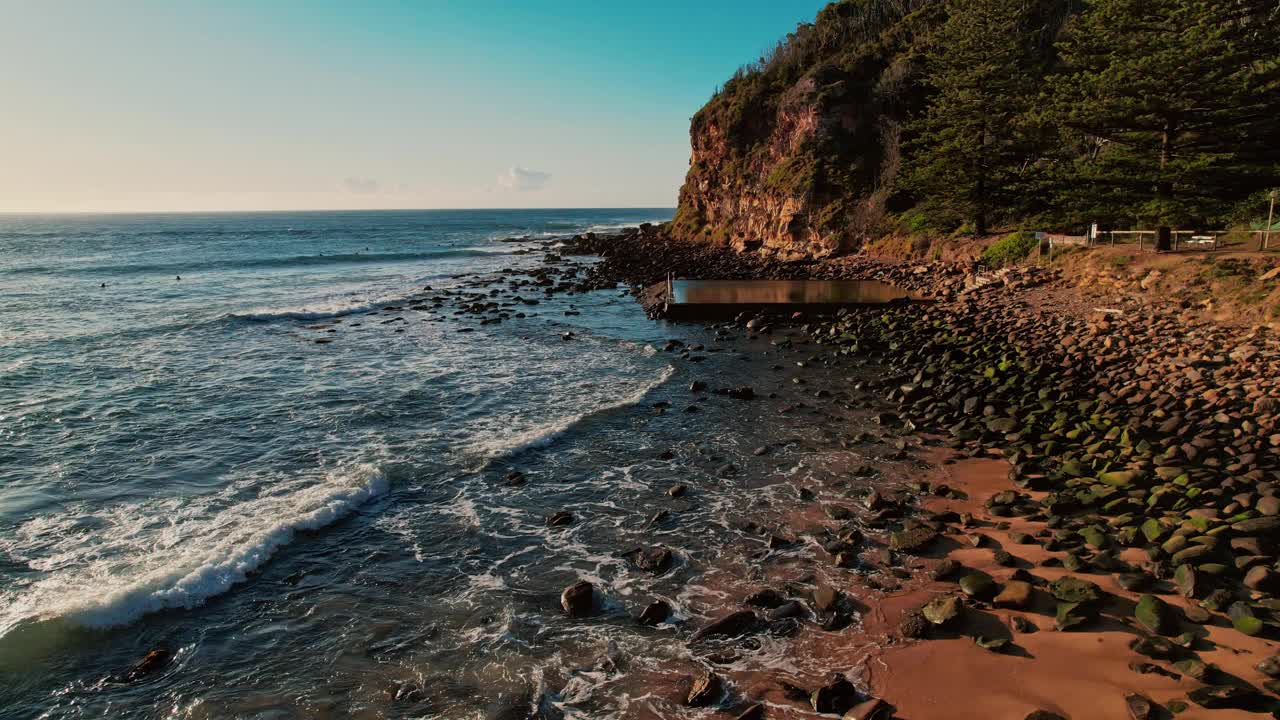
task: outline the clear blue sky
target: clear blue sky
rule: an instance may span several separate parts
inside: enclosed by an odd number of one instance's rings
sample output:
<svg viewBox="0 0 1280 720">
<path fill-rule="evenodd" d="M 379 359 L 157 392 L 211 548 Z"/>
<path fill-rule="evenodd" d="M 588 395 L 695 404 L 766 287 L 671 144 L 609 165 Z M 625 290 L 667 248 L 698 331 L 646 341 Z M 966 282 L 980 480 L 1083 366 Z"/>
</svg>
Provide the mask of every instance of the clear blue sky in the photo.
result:
<svg viewBox="0 0 1280 720">
<path fill-rule="evenodd" d="M 571 0 L 446 0 L 349 2 L 129 0 L 0 0 L 0 211 L 95 211 L 443 207 L 672 206 L 688 163 L 688 120 L 724 79 L 826 4 L 820 0 L 709 0 L 622 2 Z"/>
</svg>

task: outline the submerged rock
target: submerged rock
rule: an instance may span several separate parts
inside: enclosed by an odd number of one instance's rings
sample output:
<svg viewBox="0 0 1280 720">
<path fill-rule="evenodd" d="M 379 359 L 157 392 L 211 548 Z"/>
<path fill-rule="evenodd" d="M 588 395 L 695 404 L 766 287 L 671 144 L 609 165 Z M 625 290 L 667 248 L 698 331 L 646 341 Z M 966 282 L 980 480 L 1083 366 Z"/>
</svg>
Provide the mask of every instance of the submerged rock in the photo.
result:
<svg viewBox="0 0 1280 720">
<path fill-rule="evenodd" d="M 637 619 L 643 624 L 648 625 L 657 625 L 667 620 L 672 614 L 672 608 L 668 602 L 661 600 L 657 600 L 646 606 L 641 612 Z"/>
<path fill-rule="evenodd" d="M 157 648 L 151 650 L 119 680 L 123 682 L 132 682 L 137 681 L 162 669 L 172 659 L 172 653 L 166 648 Z"/>
<path fill-rule="evenodd" d="M 674 555 L 670 549 L 660 546 L 649 547 L 633 551 L 629 554 L 632 564 L 639 569 L 654 573 L 662 573 L 668 570 L 673 563 Z"/>
</svg>

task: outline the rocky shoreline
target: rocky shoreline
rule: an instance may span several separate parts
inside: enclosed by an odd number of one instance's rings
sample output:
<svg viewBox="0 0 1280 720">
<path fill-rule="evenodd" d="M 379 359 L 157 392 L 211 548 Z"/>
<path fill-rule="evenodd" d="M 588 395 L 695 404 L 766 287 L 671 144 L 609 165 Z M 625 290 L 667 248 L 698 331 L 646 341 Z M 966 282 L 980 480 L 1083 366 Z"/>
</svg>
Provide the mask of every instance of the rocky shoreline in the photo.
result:
<svg viewBox="0 0 1280 720">
<path fill-rule="evenodd" d="M 1249 717 L 1274 711 L 1280 687 L 1280 661 L 1272 657 L 1274 638 L 1280 637 L 1280 486 L 1280 427 L 1276 426 L 1280 345 L 1266 330 L 1200 322 L 1178 305 L 1139 295 L 1076 288 L 1055 269 L 1031 266 L 992 274 L 958 263 L 885 263 L 859 257 L 786 263 L 671 241 L 653 227 L 609 237 L 579 237 L 573 251 L 601 254 L 577 289 L 631 285 L 635 291 L 674 272 L 687 278 L 877 278 L 936 298 L 933 304 L 860 309 L 829 317 L 741 317 L 736 324 L 750 334 L 799 334 L 823 347 L 800 362 L 831 362 L 850 355 L 872 359 L 894 370 L 890 376 L 863 388 L 898 406 L 880 419 L 904 435 L 922 434 L 944 447 L 937 457 L 951 484 L 927 476 L 895 493 L 860 498 L 866 512 L 826 547 L 833 565 L 849 564 L 862 551 L 887 553 L 928 582 L 892 602 L 895 647 L 879 656 L 893 676 L 920 679 L 917 646 L 952 645 L 958 634 L 995 663 L 956 649 L 954 660 L 1034 677 L 1036 665 L 1066 673 L 1035 708 L 1025 699 L 993 704 L 982 699 L 983 688 L 931 680 L 933 691 L 908 691 L 899 681 L 844 677 L 804 693 L 815 712 L 854 718 L 887 718 L 892 704 L 903 717 L 930 717 L 924 697 L 952 709 L 947 717 L 1089 717 L 1152 718 L 1213 709 L 1212 717 Z M 1078 663 L 1121 667 L 1104 696 L 1083 688 L 1071 677 Z M 1040 636 L 1092 636 L 1114 656 L 1103 663 L 1087 645 L 1031 639 Z M 777 717 L 777 703 L 749 706 L 739 717 Z M 770 614 L 797 601 L 769 587 Z M 735 610 L 721 621 L 738 628 L 752 610 Z M 830 605 L 825 592 L 799 601 L 819 609 Z M 1025 659 L 1029 645 L 1062 657 Z M 717 681 L 699 675 L 689 699 Z M 954 468 L 990 478 L 994 481 L 972 483 Z"/>
<path fill-rule="evenodd" d="M 876 378 L 845 387 L 807 387 L 814 398 L 848 397 L 849 407 L 870 410 L 881 431 L 849 442 L 894 445 L 888 459 L 924 459 L 932 468 L 884 478 L 875 467 L 848 468 L 852 482 L 837 500 L 800 489 L 791 527 L 765 529 L 770 547 L 807 543 L 816 548 L 817 573 L 771 575 L 690 631 L 691 665 L 677 703 L 740 718 L 841 716 L 859 720 L 902 718 L 1154 718 L 1212 709 L 1212 717 L 1254 717 L 1277 708 L 1280 668 L 1273 640 L 1280 636 L 1280 428 L 1276 423 L 1280 344 L 1264 329 L 1202 322 L 1181 304 L 1104 287 L 1077 287 L 1056 268 L 1030 266 L 989 273 L 969 263 L 886 262 L 863 256 L 788 262 L 670 240 L 659 226 L 645 226 L 620 233 L 544 242 L 538 266 L 467 280 L 453 291 L 426 290 L 404 310 L 450 311 L 484 326 L 537 312 L 538 298 L 626 287 L 638 298 L 668 275 L 722 279 L 878 279 L 934 299 L 924 304 L 869 307 L 827 316 L 744 316 L 715 328 L 717 336 L 763 340 L 797 367 L 875 366 Z M 830 668 L 830 678 L 803 688 L 770 673 L 724 672 L 739 643 L 785 631 L 795 652 Z M 601 600 L 588 582 L 566 586 L 559 603 L 566 616 L 591 623 Z M 665 622 L 673 609 L 659 599 L 631 612 L 644 626 Z M 709 376 L 689 388 L 695 398 L 711 393 L 717 378 Z M 694 363 L 696 351 L 670 342 L 664 350 Z M 742 401 L 753 397 L 750 386 L 715 391 Z M 557 717 L 553 704 L 540 696 L 536 717 Z M 641 555 L 632 564 L 662 564 L 662 558 Z"/>
</svg>

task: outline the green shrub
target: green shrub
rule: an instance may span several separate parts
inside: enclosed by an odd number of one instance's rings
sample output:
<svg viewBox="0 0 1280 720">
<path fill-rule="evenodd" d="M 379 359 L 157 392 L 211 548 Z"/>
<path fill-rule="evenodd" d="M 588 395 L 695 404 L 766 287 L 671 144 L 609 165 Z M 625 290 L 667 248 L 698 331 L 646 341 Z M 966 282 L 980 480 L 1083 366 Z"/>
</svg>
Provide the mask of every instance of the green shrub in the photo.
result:
<svg viewBox="0 0 1280 720">
<path fill-rule="evenodd" d="M 903 224 L 910 233 L 922 233 L 932 228 L 928 215 L 920 207 L 914 207 L 901 214 L 900 219 Z"/>
<path fill-rule="evenodd" d="M 986 248 L 981 257 L 983 264 L 992 268 L 999 268 L 1018 263 L 1026 259 L 1036 248 L 1038 241 L 1033 233 L 1021 231 L 1005 236 Z"/>
</svg>

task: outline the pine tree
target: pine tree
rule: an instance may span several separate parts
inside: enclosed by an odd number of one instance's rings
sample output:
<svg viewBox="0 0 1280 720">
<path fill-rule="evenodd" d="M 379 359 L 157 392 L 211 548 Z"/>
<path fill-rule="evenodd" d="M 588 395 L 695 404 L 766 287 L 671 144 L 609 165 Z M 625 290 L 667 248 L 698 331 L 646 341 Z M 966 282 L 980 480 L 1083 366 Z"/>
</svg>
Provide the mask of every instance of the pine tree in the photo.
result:
<svg viewBox="0 0 1280 720">
<path fill-rule="evenodd" d="M 1280 60 L 1275 0 L 1091 0 L 1084 12 L 1069 24 L 1058 44 L 1062 66 L 1050 81 L 1045 117 L 1074 136 L 1074 146 L 1082 152 L 1072 164 L 1059 200 L 1104 221 L 1135 219 L 1160 226 L 1158 248 L 1169 249 L 1171 224 L 1208 222 L 1246 196 L 1278 182 L 1277 165 L 1280 154 Z"/>
<path fill-rule="evenodd" d="M 930 41 L 925 56 L 928 81 L 934 91 L 926 114 L 912 126 L 916 136 L 909 147 L 913 154 L 907 185 L 929 210 L 971 223 L 978 235 L 985 234 L 996 214 L 1011 215 L 1020 205 L 1020 189 L 1032 158 L 1020 128 L 1022 119 L 1036 97 L 1043 74 L 1046 8 L 1063 3 L 1026 0 L 946 0 L 947 19 Z"/>
</svg>

